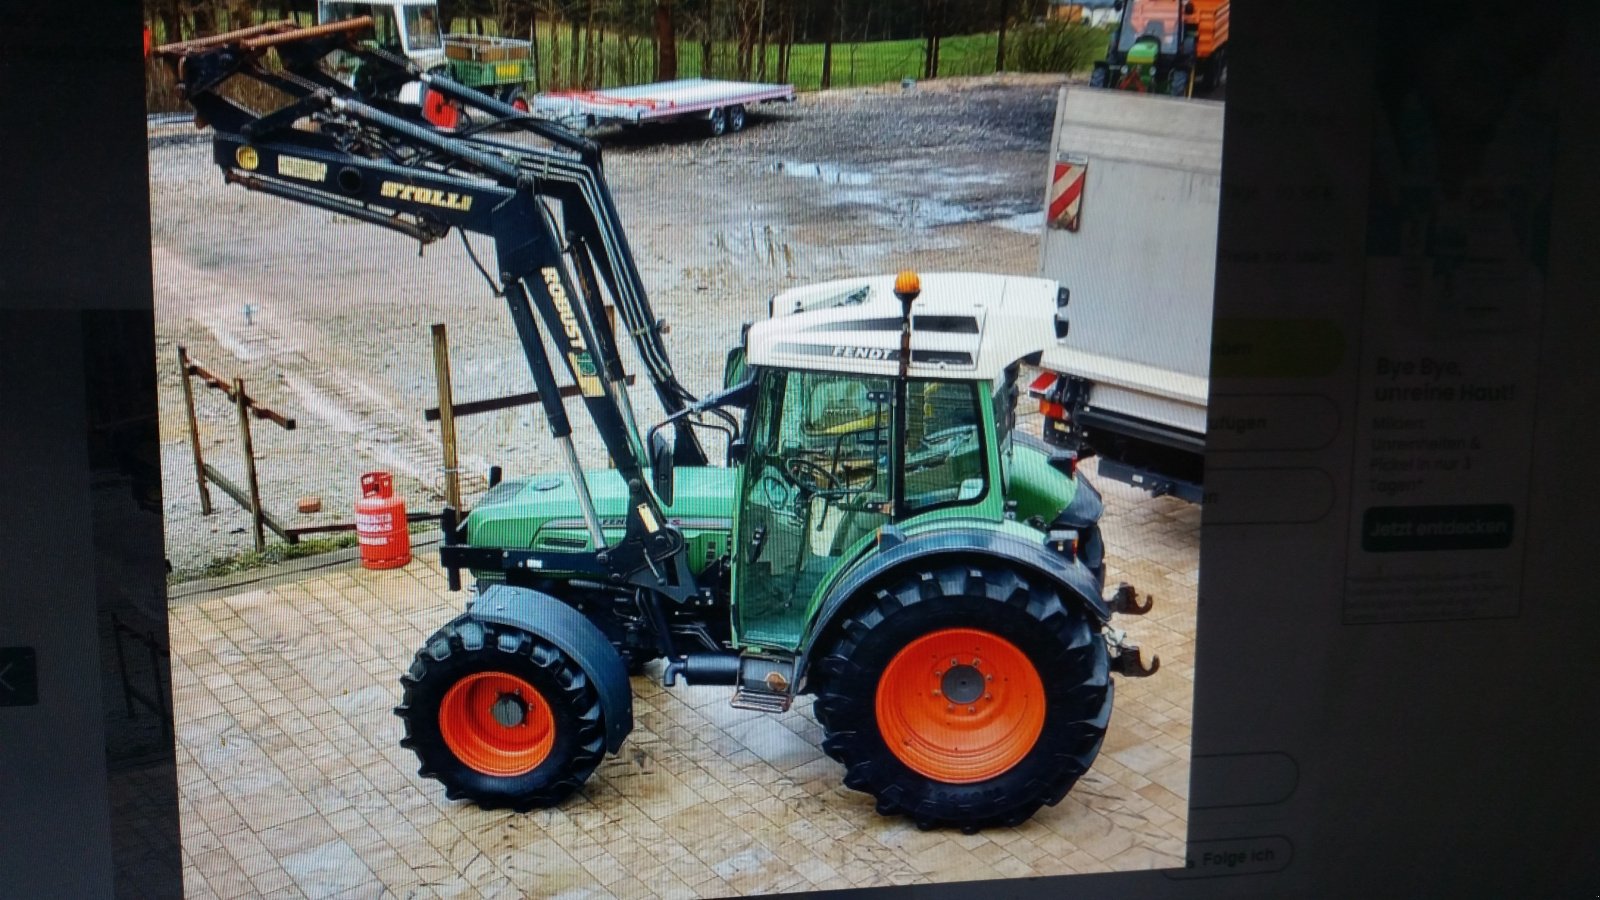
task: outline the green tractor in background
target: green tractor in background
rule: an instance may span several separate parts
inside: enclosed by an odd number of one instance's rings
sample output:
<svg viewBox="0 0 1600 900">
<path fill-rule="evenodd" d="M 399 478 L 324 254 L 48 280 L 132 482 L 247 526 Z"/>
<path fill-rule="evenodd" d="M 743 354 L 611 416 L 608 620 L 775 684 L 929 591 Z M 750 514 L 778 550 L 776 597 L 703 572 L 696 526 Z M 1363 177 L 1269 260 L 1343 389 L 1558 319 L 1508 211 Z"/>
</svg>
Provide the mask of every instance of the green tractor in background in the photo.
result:
<svg viewBox="0 0 1600 900">
<path fill-rule="evenodd" d="M 1104 60 L 1096 63 L 1090 75 L 1089 86 L 1145 93 L 1160 93 L 1178 97 L 1213 94 L 1225 89 L 1229 38 L 1230 0 L 1117 0 L 1115 6 L 1121 12 Z"/>
</svg>

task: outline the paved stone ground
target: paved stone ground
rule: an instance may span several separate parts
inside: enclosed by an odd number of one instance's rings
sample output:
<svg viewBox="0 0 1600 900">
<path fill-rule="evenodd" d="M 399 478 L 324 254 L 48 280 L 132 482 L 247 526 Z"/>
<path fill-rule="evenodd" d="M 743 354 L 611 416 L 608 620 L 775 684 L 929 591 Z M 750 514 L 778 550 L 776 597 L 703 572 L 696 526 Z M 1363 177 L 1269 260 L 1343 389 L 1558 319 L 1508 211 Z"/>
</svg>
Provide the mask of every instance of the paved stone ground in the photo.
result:
<svg viewBox="0 0 1600 900">
<path fill-rule="evenodd" d="M 730 709 L 727 688 L 664 689 L 649 678 L 635 678 L 636 728 L 620 755 L 605 761 L 582 793 L 558 809 L 518 815 L 449 802 L 436 782 L 418 779 L 413 755 L 399 747 L 398 676 L 424 638 L 460 607 L 427 551 L 405 569 L 379 573 L 353 568 L 317 571 L 290 583 L 181 601 L 170 611 L 185 887 L 194 896 L 658 898 L 683 898 L 1181 866 L 1187 807 L 1199 510 L 1104 482 L 1110 581 L 1129 580 L 1158 599 L 1153 614 L 1126 622 L 1134 637 L 1160 653 L 1164 667 L 1151 679 L 1120 681 L 1110 729 L 1097 763 L 1062 803 L 1018 827 L 967 836 L 946 831 L 918 832 L 907 820 L 878 817 L 868 796 L 842 788 L 842 767 L 823 755 L 808 700 L 778 717 Z"/>
</svg>

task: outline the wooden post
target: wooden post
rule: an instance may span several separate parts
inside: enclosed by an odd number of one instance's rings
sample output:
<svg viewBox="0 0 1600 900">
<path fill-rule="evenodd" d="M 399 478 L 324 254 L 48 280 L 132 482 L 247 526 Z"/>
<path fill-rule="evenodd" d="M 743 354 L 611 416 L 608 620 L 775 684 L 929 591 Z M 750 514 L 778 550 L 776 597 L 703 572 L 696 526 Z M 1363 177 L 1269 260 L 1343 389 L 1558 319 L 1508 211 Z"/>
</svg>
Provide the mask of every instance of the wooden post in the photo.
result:
<svg viewBox="0 0 1600 900">
<path fill-rule="evenodd" d="M 196 417 L 193 392 L 190 380 L 190 365 L 185 347 L 179 346 L 177 351 L 183 390 L 186 418 L 200 499 L 202 514 L 209 516 L 213 511 L 206 475 Z"/>
<path fill-rule="evenodd" d="M 246 469 L 254 545 L 257 552 L 265 551 L 265 544 L 261 502 L 251 434 L 249 404 L 242 378 L 234 378 L 234 391 Z"/>
<path fill-rule="evenodd" d="M 453 393 L 451 383 L 446 325 L 440 323 L 432 325 L 432 331 L 436 381 L 439 403 L 439 417 L 445 476 L 446 501 L 453 510 L 461 511 L 460 482 L 454 416 Z"/>
</svg>

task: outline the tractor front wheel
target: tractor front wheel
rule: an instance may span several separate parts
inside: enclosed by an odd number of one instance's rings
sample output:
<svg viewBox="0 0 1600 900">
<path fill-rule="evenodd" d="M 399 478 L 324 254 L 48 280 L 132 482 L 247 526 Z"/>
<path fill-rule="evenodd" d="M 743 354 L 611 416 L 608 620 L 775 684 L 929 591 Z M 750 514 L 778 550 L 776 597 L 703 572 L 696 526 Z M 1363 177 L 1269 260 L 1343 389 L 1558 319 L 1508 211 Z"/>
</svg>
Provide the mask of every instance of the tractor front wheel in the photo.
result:
<svg viewBox="0 0 1600 900">
<path fill-rule="evenodd" d="M 824 750 L 846 766 L 845 785 L 875 796 L 881 815 L 906 814 L 921 828 L 952 826 L 968 831 L 1021 824 L 1043 805 L 1055 805 L 1089 768 L 1100 747 L 1113 703 L 1106 646 L 1081 609 L 1008 569 L 952 566 L 919 572 L 881 590 L 837 628 L 838 639 L 816 663 L 816 714 L 825 731 Z"/>
<path fill-rule="evenodd" d="M 1167 87 L 1169 95 L 1175 97 L 1188 97 L 1190 92 L 1190 85 L 1192 76 L 1190 68 L 1182 66 L 1175 66 L 1169 73 Z"/>
<path fill-rule="evenodd" d="M 416 753 L 420 763 L 419 774 L 443 782 L 447 798 L 472 800 L 485 809 L 512 808 L 520 811 L 555 805 L 578 789 L 598 765 L 604 753 L 604 730 L 597 692 L 575 662 L 555 646 L 518 628 L 479 621 L 463 614 L 433 635 L 418 653 L 403 679 L 404 697 L 395 711 L 405 722 L 405 736 L 400 744 Z"/>
</svg>

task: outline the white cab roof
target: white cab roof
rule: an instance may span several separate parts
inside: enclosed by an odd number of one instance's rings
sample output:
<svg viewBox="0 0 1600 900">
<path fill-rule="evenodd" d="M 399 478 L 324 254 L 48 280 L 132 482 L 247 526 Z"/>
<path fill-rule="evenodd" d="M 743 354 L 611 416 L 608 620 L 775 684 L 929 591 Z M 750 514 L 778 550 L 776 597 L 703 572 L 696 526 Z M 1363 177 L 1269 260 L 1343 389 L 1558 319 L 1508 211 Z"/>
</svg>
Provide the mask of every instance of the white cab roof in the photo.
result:
<svg viewBox="0 0 1600 900">
<path fill-rule="evenodd" d="M 963 273 L 921 274 L 921 293 L 912 305 L 911 376 L 967 380 L 998 380 L 1009 365 L 1055 344 L 1058 282 L 1041 278 Z M 900 344 L 901 304 L 893 292 L 894 274 L 834 281 L 783 291 L 773 299 L 772 317 L 750 327 L 747 358 L 750 365 L 897 376 Z"/>
</svg>

